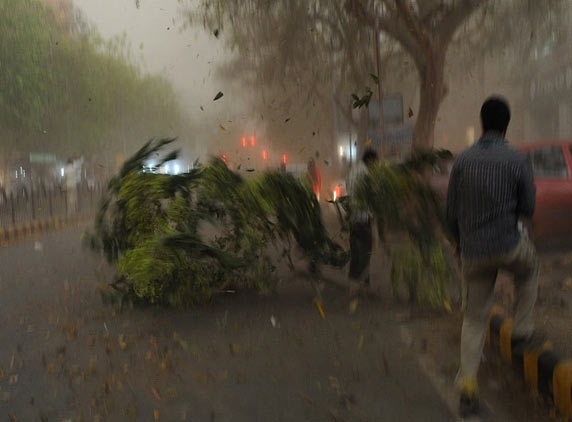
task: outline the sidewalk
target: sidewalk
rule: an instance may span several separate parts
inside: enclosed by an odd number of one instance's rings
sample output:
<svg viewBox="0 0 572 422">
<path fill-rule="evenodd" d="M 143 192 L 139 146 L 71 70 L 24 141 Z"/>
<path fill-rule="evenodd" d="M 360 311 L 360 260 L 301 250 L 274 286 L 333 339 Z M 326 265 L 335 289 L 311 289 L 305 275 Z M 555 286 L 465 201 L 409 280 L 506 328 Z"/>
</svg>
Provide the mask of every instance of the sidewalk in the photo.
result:
<svg viewBox="0 0 572 422">
<path fill-rule="evenodd" d="M 292 282 L 276 296 L 268 297 L 246 294 L 225 298 L 213 307 L 189 310 L 134 309 L 119 313 L 103 305 L 96 291 L 98 281 L 95 273 L 110 275 L 110 269 L 80 247 L 81 230 L 75 228 L 48 234 L 40 240 L 41 250 L 29 241 L 0 250 L 0 317 L 4 323 L 0 340 L 0 415 L 18 420 L 146 421 L 349 421 L 442 421 L 455 420 L 438 393 L 419 368 L 414 354 L 401 341 L 398 327 L 393 320 L 396 311 L 389 303 L 361 300 L 354 314 L 348 314 L 348 298 L 336 291 L 325 292 L 326 320 L 321 319 L 312 304 L 312 290 Z"/>
<path fill-rule="evenodd" d="M 95 216 L 95 211 L 92 211 L 84 213 L 80 213 L 65 217 L 61 216 L 34 220 L 24 223 L 10 226 L 6 228 L 0 228 L 0 247 L 6 247 L 20 241 L 41 235 L 48 232 L 60 230 L 74 224 L 87 224 L 93 220 Z"/>
</svg>

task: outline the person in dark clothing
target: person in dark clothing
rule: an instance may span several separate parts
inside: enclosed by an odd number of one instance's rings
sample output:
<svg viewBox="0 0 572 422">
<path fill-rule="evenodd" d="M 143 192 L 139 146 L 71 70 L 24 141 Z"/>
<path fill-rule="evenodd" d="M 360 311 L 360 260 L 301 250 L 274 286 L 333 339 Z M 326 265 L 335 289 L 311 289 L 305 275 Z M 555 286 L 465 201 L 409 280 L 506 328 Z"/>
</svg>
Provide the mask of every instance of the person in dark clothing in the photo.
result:
<svg viewBox="0 0 572 422">
<path fill-rule="evenodd" d="M 357 163 L 351 170 L 348 176 L 347 185 L 347 193 L 349 196 L 350 206 L 349 210 L 350 230 L 350 261 L 349 278 L 354 281 L 369 283 L 369 267 L 372 250 L 372 238 L 371 217 L 368 209 L 366 208 L 356 200 L 355 195 L 359 184 L 368 173 L 368 168 L 378 160 L 377 153 L 372 149 L 367 149 L 364 153 L 361 162 Z"/>
<path fill-rule="evenodd" d="M 477 374 L 483 350 L 489 316 L 493 302 L 494 287 L 499 269 L 513 274 L 517 293 L 516 309 L 512 334 L 513 343 L 525 348 L 538 346 L 540 337 L 535 333 L 533 313 L 538 291 L 538 262 L 534 245 L 519 221 L 532 218 L 535 207 L 535 188 L 531 166 L 526 156 L 511 148 L 504 137 L 510 120 L 510 108 L 502 97 L 490 97 L 483 104 L 480 112 L 483 134 L 477 142 L 458 156 L 452 168 L 447 197 L 447 217 L 448 227 L 460 255 L 462 268 L 464 317 L 461 336 L 460 365 L 457 381 L 460 392 L 460 412 L 463 417 L 478 414 L 479 408 Z"/>
</svg>

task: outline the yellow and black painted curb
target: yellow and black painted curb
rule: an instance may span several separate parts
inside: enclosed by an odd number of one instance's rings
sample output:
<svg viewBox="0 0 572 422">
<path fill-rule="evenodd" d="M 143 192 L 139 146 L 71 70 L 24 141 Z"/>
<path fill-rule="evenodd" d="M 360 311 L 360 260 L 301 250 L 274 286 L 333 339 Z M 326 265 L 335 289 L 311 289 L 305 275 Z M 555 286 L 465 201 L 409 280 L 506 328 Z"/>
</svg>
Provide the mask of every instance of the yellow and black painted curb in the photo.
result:
<svg viewBox="0 0 572 422">
<path fill-rule="evenodd" d="M 56 217 L 36 220 L 17 225 L 12 225 L 6 228 L 0 228 L 0 246 L 5 247 L 9 246 L 17 242 L 34 237 L 52 231 L 56 231 L 77 223 L 85 223 L 93 219 L 93 215 L 87 215 L 82 214 L 68 217 Z"/>
<path fill-rule="evenodd" d="M 572 359 L 564 358 L 552 350 L 552 343 L 548 340 L 541 346 L 534 350 L 523 351 L 515 347 L 512 336 L 513 321 L 501 307 L 494 307 L 490 316 L 487 333 L 487 343 L 493 350 L 499 354 L 502 360 L 513 365 L 518 372 L 522 375 L 525 383 L 532 389 L 540 393 L 550 401 L 559 415 L 567 420 L 572 419 Z"/>
</svg>

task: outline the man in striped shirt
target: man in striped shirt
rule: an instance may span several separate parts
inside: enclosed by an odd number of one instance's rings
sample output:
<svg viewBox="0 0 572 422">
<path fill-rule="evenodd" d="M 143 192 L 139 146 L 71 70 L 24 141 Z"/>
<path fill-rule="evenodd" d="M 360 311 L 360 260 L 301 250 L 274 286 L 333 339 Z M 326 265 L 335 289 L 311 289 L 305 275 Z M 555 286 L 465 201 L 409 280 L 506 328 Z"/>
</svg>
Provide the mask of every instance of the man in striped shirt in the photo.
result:
<svg viewBox="0 0 572 422">
<path fill-rule="evenodd" d="M 528 347 L 533 345 L 534 329 L 533 309 L 537 298 L 538 284 L 537 276 L 538 265 L 535 247 L 518 221 L 531 218 L 535 207 L 535 188 L 531 166 L 526 157 L 510 147 L 504 137 L 510 120 L 510 112 L 507 102 L 499 97 L 491 97 L 484 102 L 480 113 L 483 135 L 475 144 L 459 155 L 452 168 L 447 197 L 447 219 L 450 232 L 456 243 L 462 264 L 464 317 L 461 336 L 460 368 L 457 380 L 461 392 L 460 413 L 464 418 L 479 412 L 477 374 L 483 350 L 490 311 L 493 303 L 494 288 L 498 270 L 506 270 L 514 275 L 517 301 L 513 332 L 513 344 Z"/>
</svg>

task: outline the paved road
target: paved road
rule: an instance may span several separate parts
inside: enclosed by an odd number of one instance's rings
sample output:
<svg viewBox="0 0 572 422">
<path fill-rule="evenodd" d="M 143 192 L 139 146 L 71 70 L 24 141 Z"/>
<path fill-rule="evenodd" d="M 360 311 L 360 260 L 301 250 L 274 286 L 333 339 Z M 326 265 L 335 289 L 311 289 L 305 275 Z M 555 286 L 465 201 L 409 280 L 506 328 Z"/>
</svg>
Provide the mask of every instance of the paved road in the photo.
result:
<svg viewBox="0 0 572 422">
<path fill-rule="evenodd" d="M 96 291 L 96 271 L 106 271 L 98 257 L 82 249 L 80 227 L 65 231 L 0 250 L 0 317 L 3 324 L 0 337 L 0 419 L 24 421 L 154 421 L 440 421 L 455 420 L 440 395 L 418 366 L 416 356 L 404 345 L 391 303 L 360 301 L 357 311 L 349 316 L 347 299 L 335 291 L 326 294 L 326 320 L 321 320 L 312 305 L 311 290 L 296 286 L 284 289 L 279 296 L 265 297 L 242 295 L 226 299 L 209 308 L 174 311 L 151 309 L 117 312 L 102 303 Z"/>
</svg>

